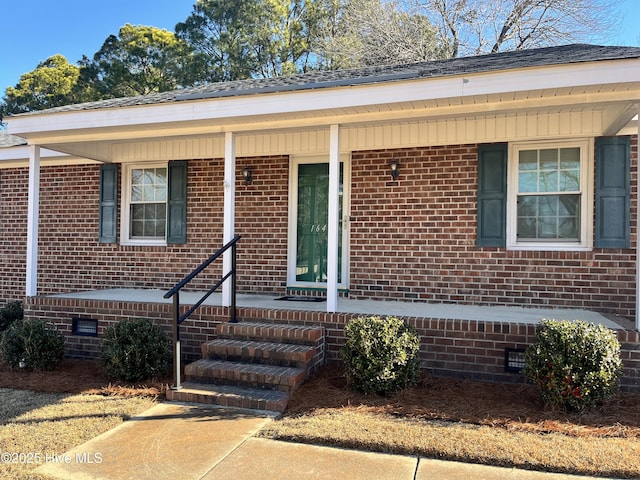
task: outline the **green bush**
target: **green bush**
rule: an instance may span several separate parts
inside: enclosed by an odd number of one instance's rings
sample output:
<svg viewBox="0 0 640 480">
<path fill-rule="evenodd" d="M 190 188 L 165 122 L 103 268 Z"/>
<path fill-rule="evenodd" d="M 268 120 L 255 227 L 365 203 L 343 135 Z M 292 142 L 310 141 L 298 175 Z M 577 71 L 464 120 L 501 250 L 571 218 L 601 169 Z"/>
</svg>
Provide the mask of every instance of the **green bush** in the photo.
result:
<svg viewBox="0 0 640 480">
<path fill-rule="evenodd" d="M 20 319 L 13 322 L 3 334 L 0 340 L 0 352 L 7 363 L 12 369 L 23 364 L 24 368 L 31 370 L 52 370 L 61 362 L 64 356 L 64 339 L 53 324 L 38 319 Z"/>
<path fill-rule="evenodd" d="M 0 309 L 0 333 L 6 330 L 14 321 L 23 319 L 24 314 L 22 302 L 18 301 L 12 301 L 7 303 L 4 307 Z"/>
<path fill-rule="evenodd" d="M 130 382 L 137 382 L 154 378 L 165 373 L 172 354 L 168 338 L 160 328 L 147 319 L 125 319 L 116 324 L 105 329 L 101 345 L 101 351 L 99 362 L 105 369 L 108 375 L 114 378 Z"/>
<path fill-rule="evenodd" d="M 375 316 L 352 319 L 345 327 L 346 341 L 340 352 L 345 362 L 348 381 L 356 389 L 366 393 L 372 393 L 386 395 L 418 382 L 420 366 L 419 354 L 420 340 L 415 328 L 394 317 L 383 318 Z"/>
<path fill-rule="evenodd" d="M 614 332 L 602 325 L 591 324 L 581 321 L 572 322 L 568 321 L 543 320 L 537 330 L 535 343 L 528 348 L 525 354 L 525 367 L 522 373 L 538 385 L 543 400 L 548 406 L 564 408 L 571 411 L 580 411 L 594 406 L 617 392 L 619 380 L 622 374 L 622 364 L 620 356 L 620 345 Z"/>
</svg>

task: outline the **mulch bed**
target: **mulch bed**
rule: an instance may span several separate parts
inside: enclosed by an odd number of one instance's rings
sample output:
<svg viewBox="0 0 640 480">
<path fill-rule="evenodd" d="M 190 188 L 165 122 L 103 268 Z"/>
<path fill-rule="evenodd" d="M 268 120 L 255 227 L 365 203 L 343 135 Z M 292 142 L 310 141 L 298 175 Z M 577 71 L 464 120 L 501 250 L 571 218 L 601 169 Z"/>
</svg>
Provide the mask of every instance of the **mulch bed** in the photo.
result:
<svg viewBox="0 0 640 480">
<path fill-rule="evenodd" d="M 640 438 L 640 393 L 622 392 L 598 408 L 582 414 L 575 414 L 545 409 L 540 400 L 535 387 L 525 384 L 514 385 L 476 382 L 424 375 L 421 384 L 388 397 L 365 395 L 349 389 L 342 366 L 329 365 L 324 367 L 292 396 L 286 415 L 301 415 L 319 409 L 347 408 L 414 419 L 460 422 L 536 432 L 558 432 L 576 436 L 608 436 Z M 18 369 L 11 370 L 6 364 L 0 362 L 0 387 L 58 393 L 80 393 L 110 395 L 141 395 L 162 398 L 172 379 L 167 378 L 141 385 L 114 383 L 94 361 L 65 359 L 56 370 L 45 372 L 30 372 Z"/>
<path fill-rule="evenodd" d="M 338 366 L 327 366 L 293 395 L 286 415 L 300 415 L 319 409 L 352 408 L 370 412 L 424 420 L 440 420 L 481 425 L 489 425 L 541 433 L 557 432 L 575 436 L 593 436 L 640 437 L 640 394 L 623 392 L 596 409 L 582 414 L 571 414 L 561 411 L 545 409 L 534 386 L 526 384 L 517 385 L 475 382 L 449 378 L 443 378 L 424 375 L 420 385 L 403 391 L 387 398 L 363 394 L 349 390 L 343 368 Z"/>
<path fill-rule="evenodd" d="M 111 395 L 164 397 L 164 393 L 171 380 L 165 379 L 140 385 L 126 384 L 115 382 L 108 377 L 103 370 L 94 360 L 65 359 L 54 371 L 33 372 L 20 369 L 11 369 L 4 362 L 0 362 L 0 387 L 52 393 L 76 393 Z"/>
</svg>

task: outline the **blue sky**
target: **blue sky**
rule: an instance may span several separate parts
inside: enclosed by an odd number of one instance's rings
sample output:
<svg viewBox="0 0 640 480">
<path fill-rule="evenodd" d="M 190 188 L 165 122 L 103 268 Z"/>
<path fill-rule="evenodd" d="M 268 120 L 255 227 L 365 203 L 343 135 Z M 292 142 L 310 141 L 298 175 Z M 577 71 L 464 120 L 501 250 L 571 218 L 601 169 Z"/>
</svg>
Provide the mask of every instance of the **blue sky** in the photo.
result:
<svg viewBox="0 0 640 480">
<path fill-rule="evenodd" d="M 0 53 L 0 97 L 8 86 L 14 86 L 19 81 L 20 75 L 36 68 L 39 62 L 57 53 L 64 55 L 71 64 L 77 62 L 84 54 L 91 58 L 110 34 L 117 34 L 120 27 L 127 23 L 153 26 L 173 31 L 176 23 L 185 20 L 191 12 L 195 0 L 112 0 L 96 3 L 85 0 L 1 0 L 0 7 L 1 28 Z M 640 46 L 640 0 L 621 0 L 620 6 L 624 19 L 621 31 L 607 44 Z"/>
</svg>

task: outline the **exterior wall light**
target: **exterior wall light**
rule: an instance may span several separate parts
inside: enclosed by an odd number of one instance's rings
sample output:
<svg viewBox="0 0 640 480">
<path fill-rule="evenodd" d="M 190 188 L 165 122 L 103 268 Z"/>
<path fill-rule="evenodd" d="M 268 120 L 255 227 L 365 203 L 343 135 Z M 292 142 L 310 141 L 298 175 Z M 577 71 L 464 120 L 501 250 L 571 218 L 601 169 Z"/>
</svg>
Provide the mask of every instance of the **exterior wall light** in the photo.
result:
<svg viewBox="0 0 640 480">
<path fill-rule="evenodd" d="M 252 183 L 253 179 L 252 171 L 250 167 L 245 167 L 242 172 L 244 180 L 245 185 L 248 185 Z"/>
<path fill-rule="evenodd" d="M 393 179 L 393 180 L 397 180 L 399 176 L 399 163 L 396 159 L 392 159 L 392 160 L 389 165 L 391 175 Z"/>
</svg>

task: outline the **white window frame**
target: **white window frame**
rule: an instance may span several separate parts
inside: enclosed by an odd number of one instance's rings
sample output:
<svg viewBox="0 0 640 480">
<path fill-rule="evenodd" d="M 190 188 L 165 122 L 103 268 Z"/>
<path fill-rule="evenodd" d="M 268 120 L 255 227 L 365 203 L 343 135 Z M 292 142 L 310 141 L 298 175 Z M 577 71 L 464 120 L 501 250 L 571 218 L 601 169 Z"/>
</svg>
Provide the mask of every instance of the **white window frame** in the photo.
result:
<svg viewBox="0 0 640 480">
<path fill-rule="evenodd" d="M 287 288 L 293 289 L 297 288 L 304 289 L 326 289 L 327 282 L 303 282 L 296 279 L 297 230 L 298 179 L 298 164 L 330 163 L 328 154 L 324 156 L 291 156 L 289 164 L 289 201 L 288 234 L 287 277 Z M 349 244 L 350 195 L 351 177 L 351 160 L 350 155 L 340 154 L 340 161 L 343 166 L 343 195 L 342 262 L 341 268 L 342 274 L 342 281 L 337 284 L 338 288 L 344 290 L 349 288 Z"/>
<path fill-rule="evenodd" d="M 564 140 L 542 141 L 518 142 L 509 144 L 508 161 L 507 206 L 507 248 L 514 250 L 562 251 L 591 251 L 593 246 L 593 234 L 594 156 L 594 138 L 574 138 Z M 576 241 L 540 240 L 534 241 L 519 241 L 517 237 L 517 209 L 519 152 L 523 150 L 536 150 L 554 148 L 573 148 L 580 147 L 580 238 Z"/>
<path fill-rule="evenodd" d="M 122 169 L 123 177 L 121 192 L 121 205 L 120 244 L 122 245 L 167 246 L 166 235 L 166 227 L 165 229 L 165 238 L 130 238 L 130 215 L 131 189 L 132 171 L 135 169 L 166 168 L 168 173 L 168 162 L 156 162 L 152 163 L 146 163 L 124 164 Z"/>
</svg>

